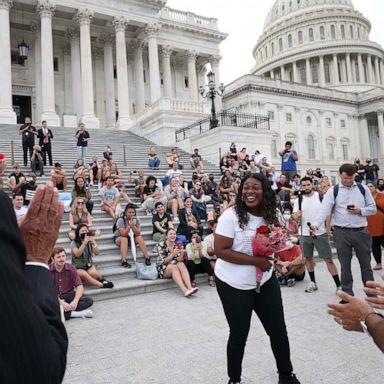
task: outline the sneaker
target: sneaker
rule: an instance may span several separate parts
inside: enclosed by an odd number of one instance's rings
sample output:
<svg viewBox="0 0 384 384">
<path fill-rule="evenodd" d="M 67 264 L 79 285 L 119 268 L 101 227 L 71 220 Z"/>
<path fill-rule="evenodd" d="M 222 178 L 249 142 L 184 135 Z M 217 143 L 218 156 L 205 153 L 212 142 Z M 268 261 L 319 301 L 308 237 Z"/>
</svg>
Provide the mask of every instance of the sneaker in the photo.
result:
<svg viewBox="0 0 384 384">
<path fill-rule="evenodd" d="M 280 276 L 278 279 L 279 284 L 280 286 L 284 286 L 287 285 L 287 280 L 284 276 Z"/>
<path fill-rule="evenodd" d="M 148 216 L 152 216 L 152 211 L 148 210 L 147 209 L 146 215 Z"/>
<path fill-rule="evenodd" d="M 151 264 L 150 258 L 148 257 L 146 258 L 145 259 L 145 264 L 146 266 L 150 266 Z"/>
<path fill-rule="evenodd" d="M 308 285 L 306 289 L 305 288 L 305 292 L 309 293 L 313 293 L 313 292 L 318 290 L 317 284 L 316 283 L 311 281 Z"/>
<path fill-rule="evenodd" d="M 121 266 L 125 268 L 129 268 L 133 267 L 129 264 L 131 263 L 128 263 L 126 260 L 121 262 Z"/>
<path fill-rule="evenodd" d="M 114 286 L 114 284 L 112 282 L 105 280 L 102 281 L 103 287 L 101 288 L 113 288 Z"/>
<path fill-rule="evenodd" d="M 80 313 L 82 318 L 84 319 L 88 318 L 92 318 L 93 316 L 93 312 L 89 309 L 84 309 L 86 310 L 80 311 Z"/>
<path fill-rule="evenodd" d="M 89 185 L 92 186 L 95 184 L 92 182 L 90 182 Z"/>
<path fill-rule="evenodd" d="M 296 282 L 294 278 L 291 278 L 287 280 L 287 285 L 288 287 L 292 287 L 294 286 Z"/>
<path fill-rule="evenodd" d="M 290 377 L 283 378 L 285 377 L 279 377 L 279 379 L 278 384 L 300 384 L 300 382 L 295 375 L 292 372 Z"/>
</svg>

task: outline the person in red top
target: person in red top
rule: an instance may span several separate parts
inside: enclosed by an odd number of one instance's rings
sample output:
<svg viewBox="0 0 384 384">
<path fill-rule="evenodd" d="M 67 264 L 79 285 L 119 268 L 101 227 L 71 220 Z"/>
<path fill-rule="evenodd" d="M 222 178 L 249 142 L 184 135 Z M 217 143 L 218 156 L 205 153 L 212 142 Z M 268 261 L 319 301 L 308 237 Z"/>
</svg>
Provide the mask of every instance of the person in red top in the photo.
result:
<svg viewBox="0 0 384 384">
<path fill-rule="evenodd" d="M 80 278 L 75 267 L 72 265 L 66 262 L 66 251 L 62 248 L 54 248 L 51 255 L 51 260 L 50 269 L 52 280 L 58 296 L 59 304 L 63 307 L 65 319 L 68 320 L 75 317 L 88 318 L 94 317 L 92 311 L 88 308 L 93 305 L 93 300 L 89 297 L 83 296 L 84 289 Z"/>
<path fill-rule="evenodd" d="M 275 264 L 276 269 L 280 275 L 278 279 L 281 285 L 293 286 L 296 281 L 303 281 L 305 274 L 305 261 L 302 255 L 300 246 L 290 243 L 290 246 L 285 250 L 276 254 L 278 258 Z"/>
<path fill-rule="evenodd" d="M 370 190 L 376 204 L 377 210 L 376 214 L 371 216 L 367 216 L 368 226 L 368 231 L 372 237 L 372 252 L 377 265 L 373 267 L 373 270 L 382 270 L 382 254 L 381 247 L 384 246 L 384 193 L 381 193 L 372 182 L 367 182 L 367 186 Z"/>
</svg>

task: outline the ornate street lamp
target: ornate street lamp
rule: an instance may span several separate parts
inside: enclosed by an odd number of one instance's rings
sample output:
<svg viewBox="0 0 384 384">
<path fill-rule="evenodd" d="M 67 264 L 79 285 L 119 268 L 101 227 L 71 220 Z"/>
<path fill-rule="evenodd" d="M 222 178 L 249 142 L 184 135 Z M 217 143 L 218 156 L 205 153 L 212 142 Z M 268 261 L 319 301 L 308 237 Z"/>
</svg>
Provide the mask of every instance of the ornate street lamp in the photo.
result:
<svg viewBox="0 0 384 384">
<path fill-rule="evenodd" d="M 18 45 L 19 59 L 22 63 L 23 62 L 28 59 L 29 47 L 25 42 L 24 39 L 24 24 L 23 9 L 23 5 L 21 4 L 22 21 L 23 35 L 23 39 L 21 43 L 19 44 Z"/>
<path fill-rule="evenodd" d="M 216 112 L 214 100 L 217 96 L 222 96 L 225 90 L 225 86 L 222 82 L 216 90 L 215 75 L 211 70 L 207 75 L 208 81 L 208 85 L 199 87 L 199 91 L 200 95 L 204 98 L 210 98 L 212 103 L 211 108 L 210 129 L 218 127 L 218 120 L 216 116 Z"/>
</svg>

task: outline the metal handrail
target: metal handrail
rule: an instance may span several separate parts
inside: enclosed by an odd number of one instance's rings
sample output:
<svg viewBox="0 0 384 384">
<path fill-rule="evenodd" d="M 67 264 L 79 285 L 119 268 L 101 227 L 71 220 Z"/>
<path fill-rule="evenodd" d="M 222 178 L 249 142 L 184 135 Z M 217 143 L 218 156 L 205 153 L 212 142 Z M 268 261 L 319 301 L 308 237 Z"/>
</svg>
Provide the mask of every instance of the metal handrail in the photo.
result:
<svg viewBox="0 0 384 384">
<path fill-rule="evenodd" d="M 236 112 L 237 111 L 227 111 L 223 110 L 215 115 L 218 120 L 218 126 L 227 126 L 248 128 L 266 130 L 270 130 L 269 116 Z M 211 127 L 211 116 L 207 117 L 187 126 L 175 131 L 175 137 L 177 143 L 188 138 L 202 133 L 211 129 L 216 129 Z"/>
</svg>

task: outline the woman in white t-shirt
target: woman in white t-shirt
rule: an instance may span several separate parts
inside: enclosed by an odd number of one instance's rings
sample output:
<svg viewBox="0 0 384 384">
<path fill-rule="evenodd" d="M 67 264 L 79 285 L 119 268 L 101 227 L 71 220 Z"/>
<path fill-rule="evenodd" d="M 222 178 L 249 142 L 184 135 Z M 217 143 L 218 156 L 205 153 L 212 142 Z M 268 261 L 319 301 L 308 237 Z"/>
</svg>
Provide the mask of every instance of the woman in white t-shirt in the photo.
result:
<svg viewBox="0 0 384 384">
<path fill-rule="evenodd" d="M 227 359 L 229 383 L 240 383 L 241 379 L 242 361 L 246 342 L 250 326 L 252 312 L 255 311 L 270 338 L 271 345 L 276 361 L 279 377 L 279 384 L 300 384 L 293 371 L 290 359 L 290 351 L 283 310 L 280 288 L 273 270 L 273 266 L 270 260 L 266 258 L 252 256 L 252 241 L 259 226 L 267 224 L 277 224 L 275 195 L 266 177 L 261 174 L 250 174 L 243 178 L 239 188 L 235 206 L 227 210 L 220 216 L 215 235 L 215 251 L 218 258 L 215 268 L 216 284 L 230 330 L 230 334 L 227 347 Z M 264 271 L 261 283 L 260 293 L 256 293 L 256 266 Z"/>
</svg>

